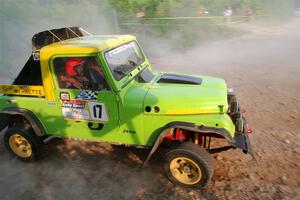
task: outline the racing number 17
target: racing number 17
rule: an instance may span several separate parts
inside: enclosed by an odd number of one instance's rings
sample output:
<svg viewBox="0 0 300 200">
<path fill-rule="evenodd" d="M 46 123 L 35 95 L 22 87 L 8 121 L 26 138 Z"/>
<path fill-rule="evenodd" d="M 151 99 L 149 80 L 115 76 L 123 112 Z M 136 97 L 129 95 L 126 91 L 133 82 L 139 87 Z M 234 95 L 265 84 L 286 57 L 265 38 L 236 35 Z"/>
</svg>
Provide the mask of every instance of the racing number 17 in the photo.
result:
<svg viewBox="0 0 300 200">
<path fill-rule="evenodd" d="M 96 102 L 89 102 L 88 105 L 89 106 L 90 120 L 100 121 L 107 122 L 108 120 L 108 118 L 105 105 L 104 103 Z"/>
<path fill-rule="evenodd" d="M 102 106 L 98 104 L 97 104 L 93 106 L 93 117 L 97 119 L 101 119 L 102 117 Z"/>
</svg>

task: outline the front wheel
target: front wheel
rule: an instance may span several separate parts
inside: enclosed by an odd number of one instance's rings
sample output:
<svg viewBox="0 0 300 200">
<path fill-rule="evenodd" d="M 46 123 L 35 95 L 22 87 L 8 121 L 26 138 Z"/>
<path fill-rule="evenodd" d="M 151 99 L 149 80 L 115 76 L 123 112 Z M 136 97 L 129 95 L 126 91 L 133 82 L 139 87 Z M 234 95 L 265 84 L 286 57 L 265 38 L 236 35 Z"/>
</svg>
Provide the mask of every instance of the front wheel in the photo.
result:
<svg viewBox="0 0 300 200">
<path fill-rule="evenodd" d="M 211 178 L 213 174 L 213 167 L 212 160 L 209 154 L 205 149 L 200 146 L 190 142 L 184 142 L 175 147 L 166 153 L 165 158 L 165 162 L 164 169 L 168 177 L 173 183 L 181 185 L 187 187 L 198 187 L 202 188 L 208 183 Z"/>
</svg>

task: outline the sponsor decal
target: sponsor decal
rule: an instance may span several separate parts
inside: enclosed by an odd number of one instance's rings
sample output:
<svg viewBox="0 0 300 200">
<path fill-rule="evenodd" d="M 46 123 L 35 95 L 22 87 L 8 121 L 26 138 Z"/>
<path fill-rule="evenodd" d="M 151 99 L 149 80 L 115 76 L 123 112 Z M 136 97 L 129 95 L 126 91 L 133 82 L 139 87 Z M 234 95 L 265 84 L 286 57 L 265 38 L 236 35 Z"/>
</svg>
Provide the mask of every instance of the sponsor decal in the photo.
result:
<svg viewBox="0 0 300 200">
<path fill-rule="evenodd" d="M 61 104 L 63 116 L 64 118 L 69 119 L 87 120 L 90 118 L 89 115 L 89 113 L 87 109 L 85 109 L 86 102 L 85 101 L 77 100 L 72 100 L 68 101 L 62 101 L 62 104 Z"/>
<path fill-rule="evenodd" d="M 62 109 L 63 117 L 67 119 L 72 119 L 85 120 L 89 120 L 89 114 L 88 110 L 84 109 L 79 109 L 66 107 L 62 107 Z"/>
<path fill-rule="evenodd" d="M 123 45 L 112 50 L 108 52 L 109 57 L 113 57 L 112 56 L 121 52 L 127 49 L 132 47 L 133 49 L 134 45 L 135 47 L 134 42 L 130 42 L 130 43 Z"/>
<path fill-rule="evenodd" d="M 62 101 L 61 106 L 62 111 L 64 119 L 80 120 L 99 121 L 103 122 L 107 122 L 108 121 L 108 117 L 105 106 L 103 103 L 101 103 L 93 101 L 87 102 L 89 101 L 79 100 L 71 100 L 67 101 Z"/>
<path fill-rule="evenodd" d="M 80 94 L 75 97 L 75 99 L 84 100 L 97 100 L 98 91 L 97 93 L 97 91 L 93 91 L 87 90 L 89 91 L 81 91 Z"/>
<path fill-rule="evenodd" d="M 63 92 L 61 92 L 60 95 L 61 100 L 70 100 L 70 96 L 69 93 Z"/>
<path fill-rule="evenodd" d="M 75 100 L 71 100 L 69 101 L 63 101 L 61 106 L 65 108 L 73 108 L 80 109 L 84 109 L 85 107 L 86 102 L 85 101 Z"/>
<path fill-rule="evenodd" d="M 47 102 L 48 105 L 52 106 L 56 106 L 56 102 Z"/>
<path fill-rule="evenodd" d="M 44 91 L 44 90 L 43 86 L 35 86 L 17 85 L 0 85 L 0 94 L 9 94 L 25 96 L 45 96 Z"/>
</svg>

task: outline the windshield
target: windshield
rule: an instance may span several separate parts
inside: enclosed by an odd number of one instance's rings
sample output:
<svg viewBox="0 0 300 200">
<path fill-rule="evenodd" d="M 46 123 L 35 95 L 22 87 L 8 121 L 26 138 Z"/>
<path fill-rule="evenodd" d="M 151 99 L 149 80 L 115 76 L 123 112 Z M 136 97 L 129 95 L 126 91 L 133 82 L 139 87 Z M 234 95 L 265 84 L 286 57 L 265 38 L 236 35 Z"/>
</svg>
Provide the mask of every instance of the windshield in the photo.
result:
<svg viewBox="0 0 300 200">
<path fill-rule="evenodd" d="M 141 65 L 144 61 L 145 60 L 142 52 L 139 47 L 137 43 L 133 41 L 133 42 L 128 43 L 113 49 L 105 53 L 105 57 L 110 69 L 111 70 L 113 75 L 116 80 L 120 80 L 125 76 L 127 75 L 136 68 L 136 67 Z"/>
</svg>

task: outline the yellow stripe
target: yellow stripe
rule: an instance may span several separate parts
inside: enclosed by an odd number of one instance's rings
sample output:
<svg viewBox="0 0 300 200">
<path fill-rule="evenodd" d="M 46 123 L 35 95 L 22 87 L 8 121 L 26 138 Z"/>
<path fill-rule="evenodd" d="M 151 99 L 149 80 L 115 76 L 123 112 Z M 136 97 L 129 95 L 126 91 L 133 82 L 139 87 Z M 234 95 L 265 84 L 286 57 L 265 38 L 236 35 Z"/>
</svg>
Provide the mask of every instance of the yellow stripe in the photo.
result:
<svg viewBox="0 0 300 200">
<path fill-rule="evenodd" d="M 166 110 L 165 115 L 185 115 L 202 114 L 206 114 L 220 112 L 220 109 L 217 107 L 205 107 L 201 108 L 191 108 L 175 109 L 170 109 Z"/>
<path fill-rule="evenodd" d="M 45 96 L 44 91 L 44 90 L 43 86 L 37 86 L 19 85 L 0 85 L 0 94 L 13 95 L 30 96 L 34 96 L 41 97 Z"/>
</svg>

